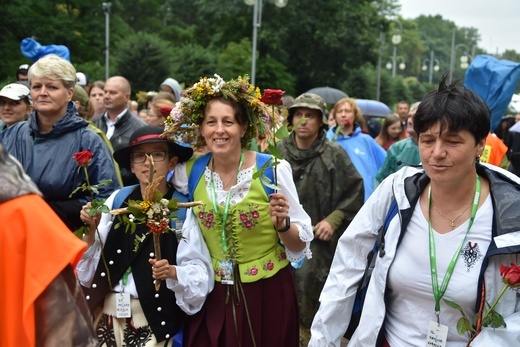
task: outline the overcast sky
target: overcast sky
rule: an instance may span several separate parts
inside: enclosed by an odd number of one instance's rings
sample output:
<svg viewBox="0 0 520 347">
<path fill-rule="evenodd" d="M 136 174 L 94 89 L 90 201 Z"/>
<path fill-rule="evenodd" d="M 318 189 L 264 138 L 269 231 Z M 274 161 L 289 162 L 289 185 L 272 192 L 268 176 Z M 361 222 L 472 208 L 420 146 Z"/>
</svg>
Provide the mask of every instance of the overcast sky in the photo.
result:
<svg viewBox="0 0 520 347">
<path fill-rule="evenodd" d="M 491 54 L 501 53 L 508 49 L 514 50 L 520 54 L 520 0 L 427 0 L 399 0 L 401 7 L 401 17 L 408 19 L 412 19 L 422 15 L 440 15 L 445 19 L 451 20 L 459 27 L 473 27 L 477 29 L 481 37 L 478 46 Z"/>
</svg>

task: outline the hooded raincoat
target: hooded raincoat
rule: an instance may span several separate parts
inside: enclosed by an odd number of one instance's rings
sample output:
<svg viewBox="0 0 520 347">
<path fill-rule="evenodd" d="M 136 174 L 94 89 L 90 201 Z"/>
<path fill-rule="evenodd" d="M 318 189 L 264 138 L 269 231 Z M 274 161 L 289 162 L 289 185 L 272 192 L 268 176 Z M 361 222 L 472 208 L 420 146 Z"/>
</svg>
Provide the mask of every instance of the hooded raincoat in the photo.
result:
<svg viewBox="0 0 520 347">
<path fill-rule="evenodd" d="M 4 131 L 0 135 L 0 141 L 8 152 L 20 161 L 25 171 L 36 184 L 42 193 L 43 197 L 69 228 L 73 230 L 82 225 L 79 215 L 82 206 L 91 199 L 89 191 L 80 191 L 69 197 L 75 189 L 86 182 L 84 170 L 79 170 L 77 162 L 72 158 L 75 153 L 87 150 L 95 154 L 87 168 L 90 184 L 94 185 L 104 181 L 111 180 L 110 184 L 102 185 L 96 198 L 106 198 L 119 186 L 110 152 L 99 136 L 87 128 L 88 122 L 78 116 L 77 110 L 72 102 L 69 102 L 66 114 L 56 122 L 49 133 L 41 134 L 38 126 L 37 111 L 32 112 L 27 121 L 15 124 Z"/>
</svg>

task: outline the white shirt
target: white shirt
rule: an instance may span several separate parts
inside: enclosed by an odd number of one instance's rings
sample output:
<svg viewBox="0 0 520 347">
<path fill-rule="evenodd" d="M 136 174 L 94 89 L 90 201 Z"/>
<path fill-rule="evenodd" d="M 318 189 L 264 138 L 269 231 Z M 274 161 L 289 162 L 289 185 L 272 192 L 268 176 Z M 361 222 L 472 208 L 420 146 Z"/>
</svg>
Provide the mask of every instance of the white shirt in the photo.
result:
<svg viewBox="0 0 520 347">
<path fill-rule="evenodd" d="M 114 121 L 111 120 L 108 116 L 108 111 L 105 112 L 103 118 L 104 116 L 107 127 L 107 130 L 106 135 L 109 140 L 113 135 L 115 130 L 115 125 L 123 116 L 127 111 L 127 109 L 124 109 L 121 113 L 117 115 Z"/>
<path fill-rule="evenodd" d="M 385 323 L 387 342 L 393 347 L 425 346 L 429 321 L 436 321 L 435 308 L 435 300 L 433 295 L 430 266 L 428 223 L 418 202 L 388 274 L 388 302 Z M 443 298 L 456 303 L 462 307 L 467 317 L 471 320 L 475 313 L 479 273 L 482 267 L 482 262 L 491 240 L 490 235 L 493 211 L 490 194 L 478 211 L 473 224 L 465 240 L 459 257 Z M 453 231 L 442 235 L 434 231 L 438 277 L 438 284 L 440 288 L 448 266 L 456 250 L 464 238 L 469 224 L 469 219 Z M 468 337 L 459 335 L 456 330 L 457 322 L 462 316 L 459 311 L 451 308 L 440 299 L 440 323 L 449 327 L 447 347 L 466 347 Z"/>
</svg>

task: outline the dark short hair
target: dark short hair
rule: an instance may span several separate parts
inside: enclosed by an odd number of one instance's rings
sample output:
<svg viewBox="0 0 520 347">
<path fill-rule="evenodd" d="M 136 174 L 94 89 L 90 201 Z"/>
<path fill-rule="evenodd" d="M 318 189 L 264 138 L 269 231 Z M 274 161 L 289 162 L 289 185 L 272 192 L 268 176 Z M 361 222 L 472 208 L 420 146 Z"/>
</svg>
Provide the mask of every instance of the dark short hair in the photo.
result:
<svg viewBox="0 0 520 347">
<path fill-rule="evenodd" d="M 414 130 L 418 135 L 426 131 L 440 121 L 440 131 L 452 131 L 457 132 L 463 130 L 469 131 L 473 136 L 476 142 L 486 138 L 490 130 L 490 110 L 484 101 L 476 93 L 465 87 L 458 85 L 457 81 L 449 84 L 447 82 L 448 74 L 445 74 L 439 84 L 439 88 L 428 93 L 421 102 L 414 117 Z"/>
</svg>

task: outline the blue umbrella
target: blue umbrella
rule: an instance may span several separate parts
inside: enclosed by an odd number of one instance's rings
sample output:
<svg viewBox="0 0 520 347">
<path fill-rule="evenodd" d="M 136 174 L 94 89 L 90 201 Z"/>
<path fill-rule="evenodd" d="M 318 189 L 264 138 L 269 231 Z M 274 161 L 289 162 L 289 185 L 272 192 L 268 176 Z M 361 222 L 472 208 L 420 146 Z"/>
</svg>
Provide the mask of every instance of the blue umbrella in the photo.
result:
<svg viewBox="0 0 520 347">
<path fill-rule="evenodd" d="M 367 116 L 381 117 L 385 117 L 393 113 L 391 108 L 385 104 L 381 102 L 376 100 L 362 99 L 355 99 L 356 103 L 361 111 L 362 115 Z"/>
</svg>

